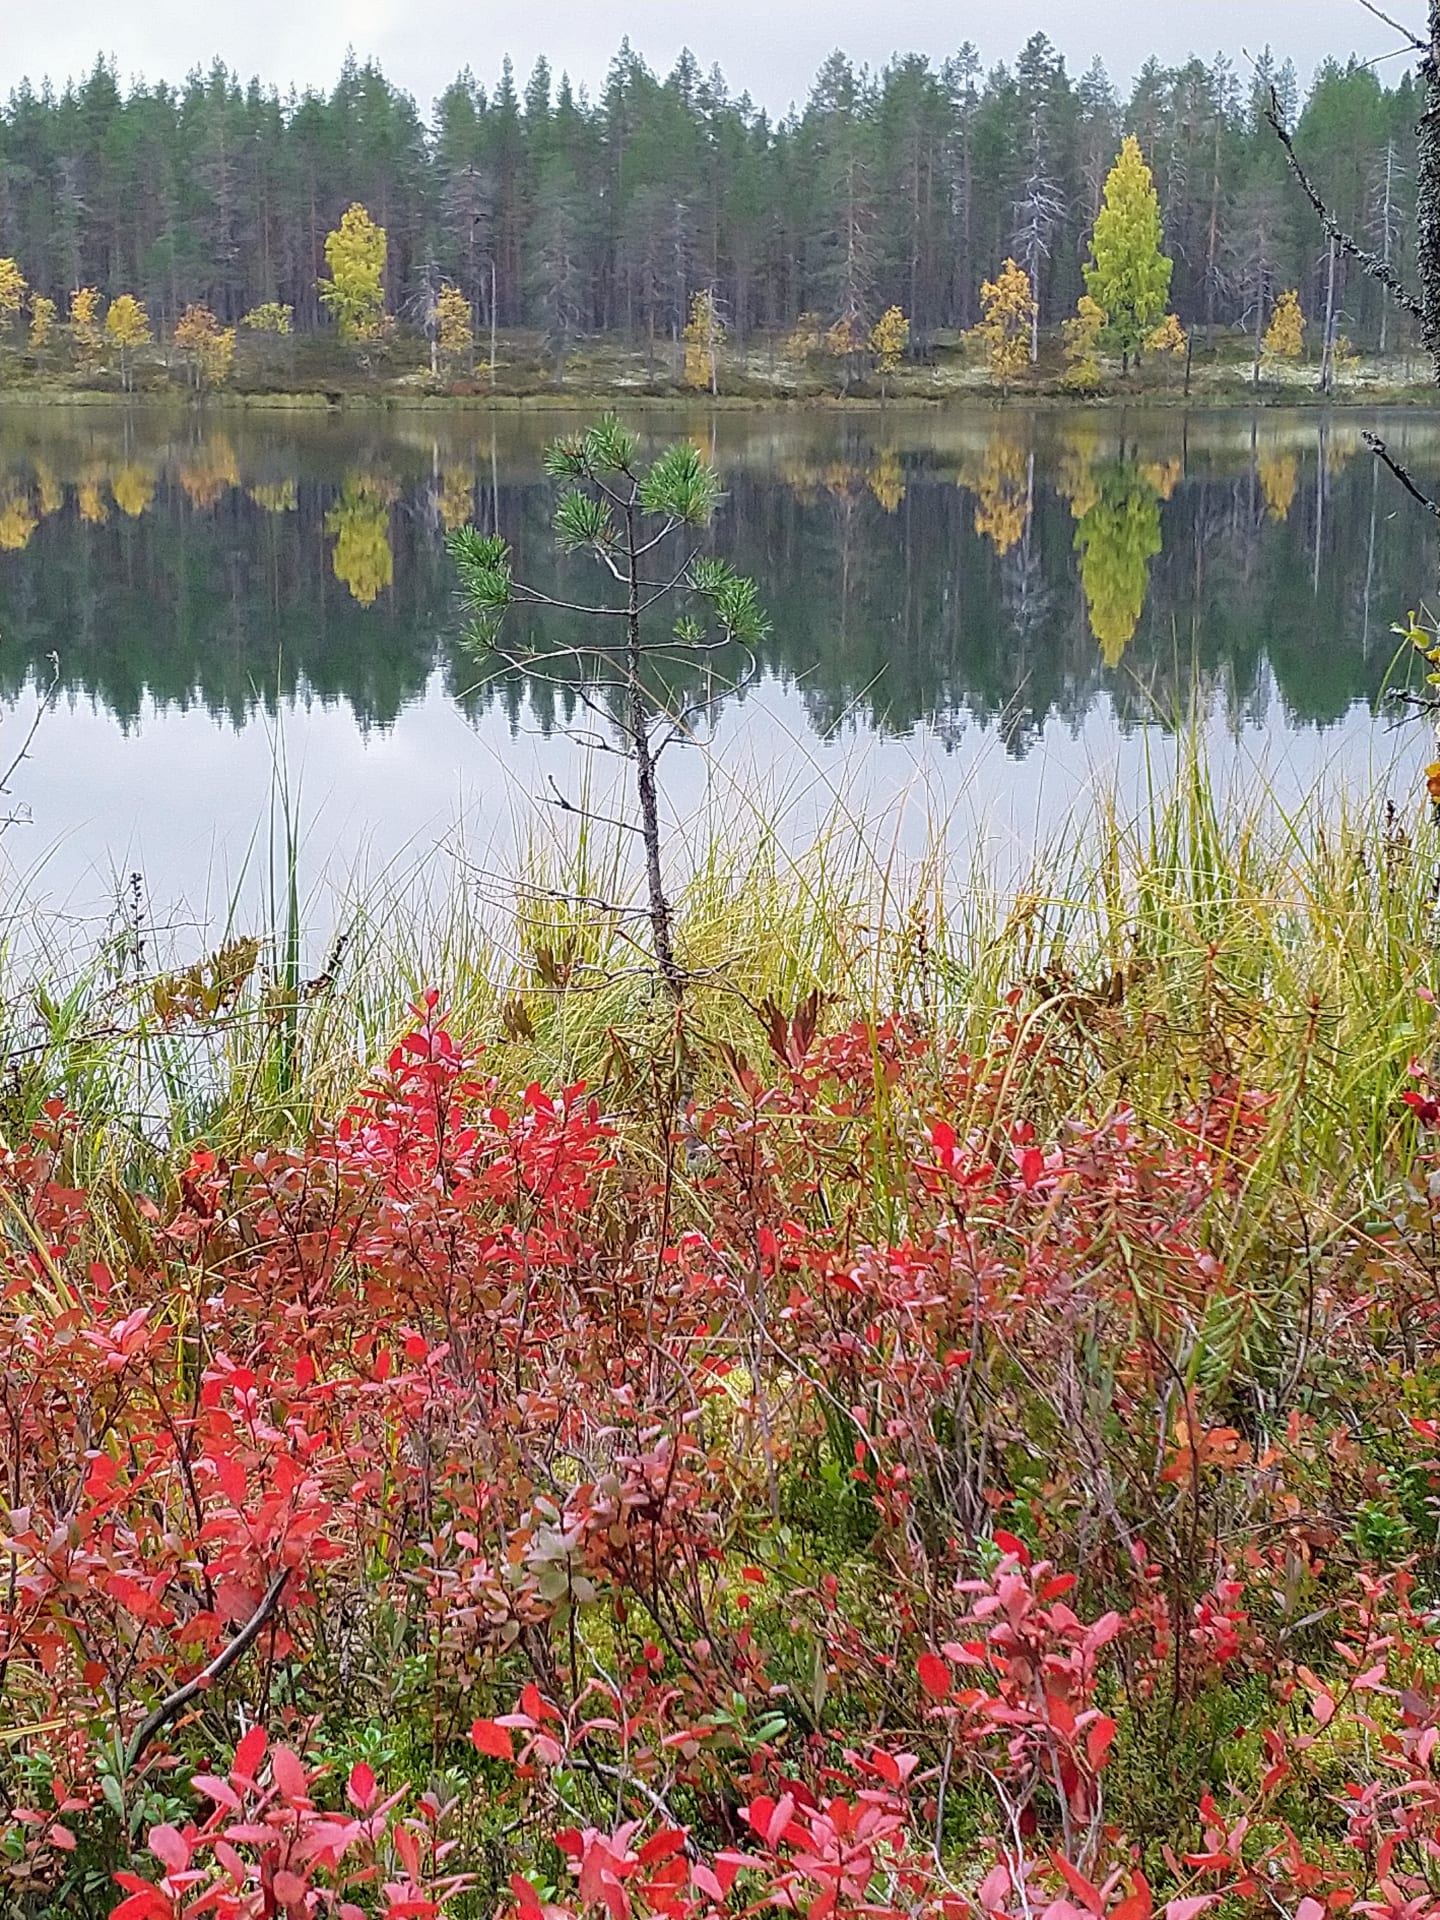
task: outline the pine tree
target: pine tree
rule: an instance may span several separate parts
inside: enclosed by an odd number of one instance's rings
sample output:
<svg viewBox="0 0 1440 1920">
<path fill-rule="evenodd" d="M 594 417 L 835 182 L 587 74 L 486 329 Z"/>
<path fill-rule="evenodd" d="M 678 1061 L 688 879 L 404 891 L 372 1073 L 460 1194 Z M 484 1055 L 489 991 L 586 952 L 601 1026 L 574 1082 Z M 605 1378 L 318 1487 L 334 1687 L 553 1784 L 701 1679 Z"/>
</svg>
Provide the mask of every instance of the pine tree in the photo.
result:
<svg viewBox="0 0 1440 1920">
<path fill-rule="evenodd" d="M 1173 263 L 1161 250 L 1163 237 L 1158 195 L 1136 138 L 1127 136 L 1106 183 L 1103 203 L 1092 234 L 1091 258 L 1084 268 L 1087 290 L 1106 316 L 1105 343 L 1122 356 L 1122 371 L 1128 371 L 1131 356 L 1137 360 L 1147 337 L 1161 323 L 1167 309 Z"/>
</svg>

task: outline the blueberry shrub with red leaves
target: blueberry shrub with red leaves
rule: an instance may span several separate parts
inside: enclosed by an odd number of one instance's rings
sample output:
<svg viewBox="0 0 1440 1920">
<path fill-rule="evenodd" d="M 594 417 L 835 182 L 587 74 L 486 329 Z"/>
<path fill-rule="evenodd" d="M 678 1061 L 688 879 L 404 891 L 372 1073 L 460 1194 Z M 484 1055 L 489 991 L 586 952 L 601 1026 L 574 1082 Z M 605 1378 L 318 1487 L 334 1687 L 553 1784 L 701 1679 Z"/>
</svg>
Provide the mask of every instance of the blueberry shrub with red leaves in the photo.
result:
<svg viewBox="0 0 1440 1920">
<path fill-rule="evenodd" d="M 766 1067 L 717 1044 L 677 1125 L 611 1117 L 585 1086 L 503 1091 L 429 994 L 374 1081 L 328 1127 L 230 1160 L 199 1146 L 164 1190 L 82 1190 L 63 1104 L 5 1153 L 0 1342 L 0 1907 L 21 1916 L 515 1915 L 518 1920 L 735 1920 L 769 1909 L 880 1920 L 1193 1920 L 1202 1912 L 1440 1920 L 1440 1623 L 1435 1604 L 1440 1447 L 1440 1170 L 1424 1078 L 1395 1094 L 1416 1149 L 1390 1171 L 1384 1215 L 1342 1211 L 1320 1245 L 1297 1213 L 1251 1217 L 1251 1179 L 1276 1140 L 1272 1093 L 1219 1074 L 1163 1129 L 1118 1106 L 1055 1117 L 1069 1037 L 1014 996 L 980 1049 L 967 1052 L 900 1016 L 823 1031 L 819 999 L 758 1024 Z M 1276 1268 L 1300 1275 L 1277 1314 Z"/>
</svg>

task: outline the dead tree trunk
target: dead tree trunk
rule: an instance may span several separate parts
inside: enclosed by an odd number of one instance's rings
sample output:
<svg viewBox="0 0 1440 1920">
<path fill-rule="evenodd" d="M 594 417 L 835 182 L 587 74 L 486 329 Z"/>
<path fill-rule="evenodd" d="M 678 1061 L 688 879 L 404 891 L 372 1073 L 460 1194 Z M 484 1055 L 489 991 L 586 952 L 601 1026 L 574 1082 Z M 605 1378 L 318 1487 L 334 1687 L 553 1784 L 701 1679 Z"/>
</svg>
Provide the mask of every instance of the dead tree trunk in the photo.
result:
<svg viewBox="0 0 1440 1920">
<path fill-rule="evenodd" d="M 1416 254 L 1420 288 L 1419 302 L 1422 337 L 1434 364 L 1436 380 L 1440 384 L 1440 0 L 1429 0 L 1429 41 L 1420 63 L 1424 107 L 1417 129 L 1416 212 Z"/>
</svg>

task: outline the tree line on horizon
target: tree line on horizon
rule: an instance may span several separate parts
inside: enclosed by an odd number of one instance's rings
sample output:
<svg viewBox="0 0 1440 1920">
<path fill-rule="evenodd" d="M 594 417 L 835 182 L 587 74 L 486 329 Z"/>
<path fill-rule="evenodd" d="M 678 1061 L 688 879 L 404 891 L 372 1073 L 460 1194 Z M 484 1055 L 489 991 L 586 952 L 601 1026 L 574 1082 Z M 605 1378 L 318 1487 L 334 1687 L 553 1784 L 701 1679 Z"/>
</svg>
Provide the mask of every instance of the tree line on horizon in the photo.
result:
<svg viewBox="0 0 1440 1920">
<path fill-rule="evenodd" d="M 705 287 L 734 342 L 814 316 L 873 324 L 901 308 L 920 350 L 944 330 L 974 326 L 986 280 L 1010 257 L 1026 270 L 1042 327 L 1060 323 L 1082 297 L 1088 241 L 1121 140 L 1137 137 L 1153 172 L 1173 273 L 1170 302 L 1189 328 L 1248 325 L 1287 288 L 1319 308 L 1332 270 L 1347 334 L 1362 345 L 1395 345 L 1398 319 L 1379 288 L 1329 253 L 1264 115 L 1273 89 L 1319 187 L 1342 224 L 1399 258 L 1413 218 L 1413 183 L 1404 163 L 1419 97 L 1408 73 L 1390 88 L 1359 61 L 1323 63 L 1303 104 L 1293 66 L 1266 51 L 1244 75 L 1224 56 L 1171 68 L 1149 59 L 1123 100 L 1098 59 L 1077 80 L 1044 34 L 1032 35 L 1015 61 L 988 69 L 969 43 L 941 65 L 907 54 L 873 75 L 836 52 L 822 65 L 805 105 L 775 120 L 686 53 L 662 79 L 625 42 L 595 98 L 539 62 L 521 90 L 508 63 L 489 90 L 467 68 L 436 102 L 430 119 L 374 65 L 347 57 L 333 91 L 280 94 L 216 65 L 176 86 L 136 81 L 126 91 L 107 62 L 62 91 L 20 83 L 0 113 L 0 253 L 20 260 L 32 292 L 63 306 L 77 288 L 135 295 L 167 330 L 198 302 L 226 326 L 270 304 L 291 308 L 300 329 L 325 321 L 326 241 L 347 207 L 363 202 L 385 232 L 385 305 L 402 320 L 425 321 L 442 285 L 463 289 L 478 324 L 678 339 L 693 316 L 694 288 Z"/>
</svg>

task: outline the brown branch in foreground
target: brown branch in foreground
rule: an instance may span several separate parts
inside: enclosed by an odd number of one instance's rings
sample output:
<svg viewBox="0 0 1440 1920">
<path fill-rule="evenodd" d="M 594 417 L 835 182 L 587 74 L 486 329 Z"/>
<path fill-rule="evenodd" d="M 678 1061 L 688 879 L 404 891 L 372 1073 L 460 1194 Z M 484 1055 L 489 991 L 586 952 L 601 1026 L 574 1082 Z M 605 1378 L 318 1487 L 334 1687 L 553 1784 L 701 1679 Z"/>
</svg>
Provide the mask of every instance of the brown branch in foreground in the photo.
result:
<svg viewBox="0 0 1440 1920">
<path fill-rule="evenodd" d="M 1385 442 L 1378 436 L 1367 431 L 1362 434 L 1363 441 L 1371 451 L 1390 471 L 1412 498 L 1436 518 L 1440 520 L 1440 503 L 1424 492 L 1407 469 L 1391 455 Z"/>
<path fill-rule="evenodd" d="M 1376 253 L 1363 247 L 1339 225 L 1306 172 L 1282 118 L 1277 93 L 1271 88 L 1265 117 L 1285 151 L 1291 171 L 1319 217 L 1327 237 L 1342 251 L 1354 258 L 1365 272 L 1388 290 L 1400 306 L 1426 325 L 1426 311 L 1420 300 L 1410 292 L 1391 266 Z"/>
<path fill-rule="evenodd" d="M 277 1609 L 291 1570 L 283 1566 L 273 1578 L 256 1611 L 235 1636 L 201 1673 L 166 1697 L 138 1727 L 127 1752 L 125 1771 L 127 1775 L 135 1769 L 145 1749 L 158 1732 L 195 1697 L 221 1679 L 252 1645 Z"/>
</svg>

